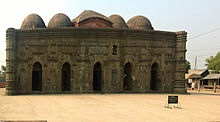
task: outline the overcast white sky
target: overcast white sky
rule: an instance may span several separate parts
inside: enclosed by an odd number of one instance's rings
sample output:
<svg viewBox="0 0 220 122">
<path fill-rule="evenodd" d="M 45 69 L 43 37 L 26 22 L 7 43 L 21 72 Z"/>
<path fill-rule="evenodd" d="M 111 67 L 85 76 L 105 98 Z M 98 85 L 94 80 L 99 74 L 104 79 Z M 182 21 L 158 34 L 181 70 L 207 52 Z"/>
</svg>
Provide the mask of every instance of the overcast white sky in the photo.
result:
<svg viewBox="0 0 220 122">
<path fill-rule="evenodd" d="M 215 31 L 211 33 L 195 38 L 191 39 L 190 38 L 209 31 L 220 28 L 220 0 L 134 0 L 69 0 L 4 0 L 0 0 L 0 13 L 1 17 L 0 22 L 1 23 L 0 30 L 0 65 L 5 65 L 5 49 L 6 45 L 5 40 L 6 33 L 5 32 L 7 28 L 11 27 L 19 29 L 22 22 L 25 17 L 31 13 L 35 13 L 41 16 L 47 26 L 49 21 L 55 14 L 59 13 L 63 13 L 67 15 L 71 20 L 74 18 L 84 10 L 93 10 L 103 14 L 107 16 L 114 14 L 118 14 L 122 16 L 126 21 L 132 17 L 138 15 L 142 15 L 147 17 L 151 22 L 155 30 L 174 31 L 179 31 L 184 30 L 188 32 L 187 53 L 187 58 L 191 63 L 193 69 L 194 67 L 194 61 L 195 57 L 198 57 L 197 68 L 204 68 L 205 60 L 208 56 L 215 55 L 220 49 L 220 30 Z"/>
</svg>

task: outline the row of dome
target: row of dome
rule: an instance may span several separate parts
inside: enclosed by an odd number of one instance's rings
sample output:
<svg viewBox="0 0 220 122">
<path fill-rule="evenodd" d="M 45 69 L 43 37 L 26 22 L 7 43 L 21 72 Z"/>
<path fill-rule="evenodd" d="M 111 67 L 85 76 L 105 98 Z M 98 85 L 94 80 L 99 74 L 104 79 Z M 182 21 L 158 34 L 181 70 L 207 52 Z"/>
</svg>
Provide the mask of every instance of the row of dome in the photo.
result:
<svg viewBox="0 0 220 122">
<path fill-rule="evenodd" d="M 64 15 L 66 14 L 59 13 L 53 16 L 49 22 L 47 27 L 49 28 L 53 28 L 72 27 L 76 27 L 76 25 L 87 20 L 92 19 L 100 19 L 107 22 L 111 23 L 113 28 L 126 29 L 146 30 L 153 30 L 153 28 L 150 21 L 145 17 L 143 16 L 135 16 L 133 17 L 126 23 L 123 18 L 119 15 L 117 15 L 115 14 L 108 17 L 105 16 L 99 13 L 95 12 L 91 10 L 86 10 L 81 13 L 81 14 L 71 21 L 68 16 Z M 35 14 L 31 14 L 27 16 L 22 23 L 20 29 L 25 30 L 27 30 L 37 28 L 46 28 L 45 24 L 43 20 L 39 15 Z"/>
</svg>

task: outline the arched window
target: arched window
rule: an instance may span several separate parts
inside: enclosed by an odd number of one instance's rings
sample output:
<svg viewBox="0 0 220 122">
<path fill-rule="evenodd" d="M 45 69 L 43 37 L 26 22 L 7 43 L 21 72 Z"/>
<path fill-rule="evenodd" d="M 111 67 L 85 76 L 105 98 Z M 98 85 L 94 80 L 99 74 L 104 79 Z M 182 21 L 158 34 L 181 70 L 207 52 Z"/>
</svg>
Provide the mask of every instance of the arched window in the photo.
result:
<svg viewBox="0 0 220 122">
<path fill-rule="evenodd" d="M 101 89 L 102 83 L 101 85 L 102 81 L 102 69 L 101 64 L 102 63 L 98 62 L 94 65 L 93 76 L 93 90 L 96 91 L 102 91 L 102 87 Z"/>
<path fill-rule="evenodd" d="M 66 63 L 63 64 L 62 69 L 62 91 L 70 91 L 71 90 L 70 87 L 70 64 L 66 62 Z"/>
<path fill-rule="evenodd" d="M 42 65 L 38 62 L 37 62 L 33 65 L 32 76 L 32 91 L 42 91 Z"/>
<path fill-rule="evenodd" d="M 150 86 L 151 90 L 159 90 L 161 86 L 161 85 L 159 77 L 159 67 L 158 63 L 154 62 L 156 63 L 152 64 L 151 69 L 151 75 Z"/>
<path fill-rule="evenodd" d="M 123 86 L 123 90 L 126 91 L 132 91 L 132 83 L 131 70 L 131 66 L 130 62 L 129 62 L 125 64 L 124 69 L 124 73 Z"/>
</svg>

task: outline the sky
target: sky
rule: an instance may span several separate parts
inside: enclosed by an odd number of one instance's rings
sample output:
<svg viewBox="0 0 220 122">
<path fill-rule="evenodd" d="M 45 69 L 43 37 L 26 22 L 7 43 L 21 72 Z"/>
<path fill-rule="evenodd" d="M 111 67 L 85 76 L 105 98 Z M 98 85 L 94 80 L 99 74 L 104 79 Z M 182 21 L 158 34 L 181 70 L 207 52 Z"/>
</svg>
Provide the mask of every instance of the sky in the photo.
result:
<svg viewBox="0 0 220 122">
<path fill-rule="evenodd" d="M 155 30 L 170 31 L 175 32 L 185 30 L 188 34 L 186 58 L 191 64 L 193 70 L 196 66 L 197 69 L 205 69 L 205 59 L 211 56 L 215 56 L 220 49 L 220 0 L 0 0 L 0 13 L 1 17 L 0 22 L 1 23 L 0 30 L 0 65 L 6 65 L 5 59 L 6 55 L 5 47 L 6 49 L 6 30 L 11 27 L 19 29 L 25 17 L 32 13 L 35 13 L 41 16 L 47 26 L 49 21 L 55 14 L 59 13 L 63 13 L 67 15 L 71 20 L 81 13 L 84 10 L 92 10 L 100 13 L 108 17 L 113 14 L 119 14 L 124 18 L 126 22 L 134 16 L 138 15 L 142 15 L 148 18 L 151 22 Z M 195 67 L 195 59 L 197 59 L 197 63 Z"/>
</svg>

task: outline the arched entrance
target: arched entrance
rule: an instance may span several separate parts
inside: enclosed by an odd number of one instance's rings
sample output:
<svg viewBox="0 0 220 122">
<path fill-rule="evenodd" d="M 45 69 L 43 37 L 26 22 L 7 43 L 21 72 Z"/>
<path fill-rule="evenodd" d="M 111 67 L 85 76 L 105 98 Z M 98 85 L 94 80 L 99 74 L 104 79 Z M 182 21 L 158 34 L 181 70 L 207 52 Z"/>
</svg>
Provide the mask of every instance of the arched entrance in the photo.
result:
<svg viewBox="0 0 220 122">
<path fill-rule="evenodd" d="M 62 69 L 62 91 L 70 91 L 70 67 L 69 62 L 68 64 L 67 62 L 63 64 Z"/>
<path fill-rule="evenodd" d="M 132 84 L 131 69 L 131 65 L 129 62 L 125 64 L 124 69 L 124 75 L 123 86 L 123 90 L 126 91 L 132 91 Z"/>
<path fill-rule="evenodd" d="M 37 62 L 33 65 L 32 76 L 32 91 L 42 91 L 42 65 L 38 62 Z"/>
<path fill-rule="evenodd" d="M 159 90 L 161 85 L 159 77 L 159 65 L 155 62 L 151 67 L 151 77 L 150 86 L 151 90 Z"/>
<path fill-rule="evenodd" d="M 103 89 L 101 89 L 102 75 L 102 71 L 101 64 L 102 63 L 98 62 L 94 65 L 93 76 L 93 90 L 96 91 L 100 91 Z"/>
</svg>

